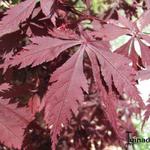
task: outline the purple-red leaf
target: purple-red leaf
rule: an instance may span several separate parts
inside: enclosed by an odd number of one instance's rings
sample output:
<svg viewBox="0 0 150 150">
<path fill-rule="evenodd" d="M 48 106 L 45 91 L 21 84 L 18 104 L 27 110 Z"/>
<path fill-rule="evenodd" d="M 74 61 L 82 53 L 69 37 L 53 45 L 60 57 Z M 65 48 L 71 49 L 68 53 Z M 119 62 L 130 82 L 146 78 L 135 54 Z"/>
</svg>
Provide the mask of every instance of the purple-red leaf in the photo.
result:
<svg viewBox="0 0 150 150">
<path fill-rule="evenodd" d="M 150 66 L 149 66 L 145 69 L 147 70 L 140 70 L 137 74 L 136 78 L 138 81 L 138 79 L 142 80 L 146 80 L 150 79 Z"/>
<path fill-rule="evenodd" d="M 61 128 L 62 125 L 66 125 L 68 120 L 71 118 L 71 110 L 73 113 L 77 113 L 78 107 L 78 102 L 81 103 L 84 99 L 84 97 L 82 89 L 87 92 L 88 92 L 88 88 L 86 79 L 83 72 L 83 56 L 85 47 L 83 44 L 78 51 L 60 68 L 55 71 L 52 75 L 50 81 L 52 84 L 48 89 L 46 96 L 44 97 L 43 104 L 41 105 L 45 106 L 45 115 L 44 119 L 51 129 L 53 145 L 53 149 L 54 148 L 57 141 L 57 136 L 60 132 Z"/>
<path fill-rule="evenodd" d="M 32 42 L 33 43 L 25 47 L 24 48 L 21 52 L 13 57 L 12 58 L 10 61 L 6 61 L 4 64 L 4 68 L 6 69 L 9 65 L 11 66 L 15 66 L 20 64 L 20 68 L 23 68 L 27 66 L 32 65 L 32 67 L 36 66 L 43 63 L 43 62 L 47 62 L 52 60 L 56 58 L 59 54 L 67 49 L 79 44 L 80 44 L 80 41 L 76 40 L 64 40 L 48 37 L 36 37 L 31 39 Z"/>
<path fill-rule="evenodd" d="M 134 38 L 133 40 L 132 38 L 123 45 L 114 51 L 117 52 L 115 53 L 121 54 L 131 59 L 133 63 L 133 67 L 137 68 L 136 67 L 138 61 L 138 57 L 140 57 L 137 53 L 134 46 Z"/>
<path fill-rule="evenodd" d="M 0 36 L 4 36 L 2 35 L 7 34 L 15 31 L 19 29 L 19 24 L 25 21 L 26 21 L 26 20 L 31 14 L 35 6 L 36 2 L 36 0 L 26 0 L 26 1 L 19 4 L 13 7 L 6 11 L 6 17 L 5 15 L 0 23 Z"/>
<path fill-rule="evenodd" d="M 103 40 L 107 40 L 107 41 L 116 39 L 117 38 L 122 35 L 130 33 L 129 32 L 129 31 L 128 29 L 124 27 L 120 27 L 112 24 L 107 24 L 103 25 L 103 29 L 101 26 L 101 28 L 96 30 L 96 32 L 92 32 L 96 38 L 97 37 L 103 38 Z"/>
<path fill-rule="evenodd" d="M 100 68 L 97 61 L 97 58 L 94 52 L 89 50 L 88 48 L 87 52 L 91 62 L 93 74 L 94 79 L 100 98 L 100 100 L 101 106 L 105 113 L 107 117 L 107 118 L 111 124 L 118 137 L 120 140 L 125 138 L 125 136 L 122 132 L 120 128 L 121 123 L 118 118 L 118 116 L 116 110 L 117 107 L 116 106 L 117 102 L 111 90 L 108 94 L 107 92 L 103 84 L 102 85 L 102 80 L 100 76 Z"/>
<path fill-rule="evenodd" d="M 55 0 L 40 0 L 41 6 L 43 12 L 46 16 L 50 15 L 50 12 L 53 4 Z"/>
<path fill-rule="evenodd" d="M 101 71 L 105 81 L 107 85 L 111 90 L 113 85 L 114 84 L 121 96 L 122 95 L 125 93 L 131 98 L 137 101 L 142 106 L 140 107 L 144 106 L 144 104 L 141 97 L 140 98 L 139 93 L 136 87 L 135 88 L 136 81 L 135 83 L 134 77 L 136 73 L 131 66 L 128 65 L 132 62 L 128 60 L 128 59 L 121 55 L 114 53 L 112 53 L 109 51 L 104 50 L 97 46 L 92 44 L 88 44 L 88 46 L 87 50 L 95 53 L 97 57 L 101 67 Z"/>
<path fill-rule="evenodd" d="M 1 132 L 0 140 L 2 144 L 3 142 L 6 146 L 21 149 L 22 144 L 24 139 L 24 133 L 26 128 L 32 120 L 33 118 L 32 114 L 30 113 L 28 109 L 24 107 L 22 108 L 17 108 L 16 104 L 8 104 L 8 100 L 0 99 L 0 134 Z"/>
<path fill-rule="evenodd" d="M 0 92 L 3 92 L 10 89 L 11 87 L 9 83 L 4 83 L 0 85 Z"/>
</svg>

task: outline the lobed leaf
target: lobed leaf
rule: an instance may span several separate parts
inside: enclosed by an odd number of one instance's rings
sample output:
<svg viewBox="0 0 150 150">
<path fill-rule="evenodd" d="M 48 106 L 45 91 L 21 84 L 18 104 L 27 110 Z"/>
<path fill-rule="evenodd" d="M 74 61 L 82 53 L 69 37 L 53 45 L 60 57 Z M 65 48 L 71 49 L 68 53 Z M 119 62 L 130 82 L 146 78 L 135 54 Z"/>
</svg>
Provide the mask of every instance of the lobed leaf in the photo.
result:
<svg viewBox="0 0 150 150">
<path fill-rule="evenodd" d="M 24 49 L 9 60 L 4 63 L 4 68 L 7 69 L 9 65 L 12 67 L 18 65 L 20 65 L 20 68 L 24 68 L 30 65 L 32 65 L 32 67 L 36 66 L 45 62 L 51 61 L 56 58 L 59 54 L 67 49 L 79 44 L 80 44 L 80 41 L 78 40 L 66 40 L 58 39 L 50 37 L 34 37 L 36 38 L 31 38 L 32 44 L 28 45 L 29 46 L 24 47 Z"/>
<path fill-rule="evenodd" d="M 76 113 L 78 109 L 78 102 L 81 103 L 84 99 L 84 97 L 82 89 L 87 92 L 88 92 L 88 88 L 87 83 L 85 76 L 83 72 L 83 57 L 85 46 L 81 45 L 79 50 L 60 68 L 57 69 L 52 75 L 50 81 L 52 84 L 48 89 L 47 93 L 42 102 L 43 102 L 42 106 L 45 107 L 45 114 L 44 118 L 48 126 L 52 126 L 51 132 L 52 134 L 53 148 L 54 148 L 57 141 L 57 136 L 60 132 L 61 128 L 61 124 L 66 125 L 68 120 L 70 119 L 72 115 L 71 112 Z"/>
<path fill-rule="evenodd" d="M 13 32 L 19 29 L 19 27 L 20 23 L 24 22 L 30 16 L 35 6 L 36 2 L 36 0 L 27 0 L 13 7 L 6 11 L 5 15 L 7 15 L 2 18 L 2 19 L 0 23 L 0 36 L 2 36 L 9 33 Z"/>
<path fill-rule="evenodd" d="M 22 144 L 24 139 L 25 130 L 31 121 L 32 121 L 33 117 L 32 115 L 27 108 L 23 107 L 24 108 L 17 108 L 16 104 L 8 104 L 9 100 L 4 99 L 0 98 L 0 134 L 1 132 L 0 141 L 3 143 L 7 146 L 16 148 L 21 149 Z"/>
</svg>

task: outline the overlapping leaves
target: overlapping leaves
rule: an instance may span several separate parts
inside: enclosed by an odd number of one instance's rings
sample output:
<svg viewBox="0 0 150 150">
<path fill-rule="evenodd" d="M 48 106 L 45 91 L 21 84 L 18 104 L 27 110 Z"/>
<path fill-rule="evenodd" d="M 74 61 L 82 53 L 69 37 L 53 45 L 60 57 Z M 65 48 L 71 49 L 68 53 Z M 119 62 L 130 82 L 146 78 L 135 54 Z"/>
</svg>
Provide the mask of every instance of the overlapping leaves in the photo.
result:
<svg viewBox="0 0 150 150">
<path fill-rule="evenodd" d="M 33 78 L 31 74 L 31 80 L 24 79 L 23 81 L 15 80 L 10 76 L 11 83 L 21 88 L 20 84 L 27 85 L 23 82 L 28 82 L 34 80 L 36 89 L 30 90 L 32 94 L 30 95 L 28 105 L 32 113 L 28 112 L 26 108 L 27 107 L 19 108 L 14 104 L 8 104 L 11 98 L 5 97 L 8 89 L 9 92 L 9 84 L 5 83 L 6 78 L 0 80 L 0 83 L 4 83 L 0 87 L 0 97 L 4 97 L 0 99 L 0 131 L 4 134 L 0 137 L 0 141 L 10 147 L 21 148 L 24 137 L 24 130 L 32 120 L 32 115 L 39 111 L 44 110 L 44 119 L 50 131 L 54 150 L 62 127 L 67 125 L 72 116 L 72 113 L 77 114 L 79 105 L 82 105 L 86 95 L 90 93 L 89 85 L 93 83 L 96 87 L 99 103 L 107 118 L 120 141 L 125 140 L 125 130 L 127 129 L 123 121 L 119 120 L 117 109 L 119 99 L 125 94 L 135 107 L 141 109 L 145 107 L 143 102 L 136 87 L 136 73 L 137 66 L 140 66 L 139 59 L 143 60 L 141 65 L 146 66 L 150 64 L 149 58 L 150 50 L 148 44 L 150 41 L 149 36 L 141 31 L 148 23 L 143 21 L 143 18 L 149 14 L 149 10 L 139 19 L 141 27 L 138 26 L 138 22 L 133 22 L 119 15 L 118 20 L 111 20 L 97 23 L 96 28 L 90 35 L 80 27 L 81 25 L 79 19 L 76 28 L 69 21 L 65 22 L 72 14 L 67 19 L 67 13 L 64 13 L 64 9 L 69 7 L 66 2 L 58 1 L 62 6 L 56 10 L 59 18 L 51 19 L 51 13 L 54 7 L 55 1 L 40 0 L 40 8 L 35 9 L 33 8 L 38 7 L 37 1 L 33 0 L 26 0 L 6 11 L 5 15 L 0 22 L 0 36 L 6 36 L 6 34 L 11 34 L 19 30 L 19 34 L 24 37 L 22 46 L 15 49 L 11 48 L 5 53 L 2 52 L 3 59 L 0 66 L 4 70 L 3 73 L 8 73 L 10 69 L 18 65 L 20 69 L 37 69 L 36 73 L 37 78 Z M 34 36 L 34 34 L 29 35 L 26 26 L 31 23 L 33 18 L 36 22 L 35 26 L 40 29 L 51 25 L 51 28 L 47 36 Z M 130 36 L 130 40 L 117 50 L 116 53 L 111 52 L 108 42 L 122 35 L 126 35 Z M 38 90 L 41 80 L 37 67 L 41 66 L 46 70 L 48 70 L 49 84 L 43 86 L 47 87 L 43 97 Z M 69 53 L 68 57 L 61 62 L 57 62 L 65 52 Z M 42 66 L 45 61 L 55 65 L 55 69 L 46 66 Z M 141 49 L 141 56 L 137 52 L 136 42 Z M 92 74 L 86 72 L 86 65 L 89 67 Z M 41 20 L 47 20 L 42 25 Z M 87 5 L 91 5 L 89 1 L 86 1 Z M 71 7 L 71 14 L 75 10 Z M 30 17 L 34 11 L 34 18 Z M 95 21 L 94 17 L 89 18 L 93 21 Z M 94 83 L 89 82 L 94 78 Z M 87 19 L 87 13 L 83 19 Z M 3 46 L 3 50 L 5 50 L 5 43 Z M 45 77 L 43 72 L 43 76 L 45 84 Z M 77 11 L 76 15 L 80 13 Z M 39 101 L 41 97 L 42 102 Z M 149 3 L 147 3 L 148 7 L 149 8 Z M 55 20 L 55 23 L 51 23 Z M 11 139 L 8 141 L 8 137 Z"/>
</svg>

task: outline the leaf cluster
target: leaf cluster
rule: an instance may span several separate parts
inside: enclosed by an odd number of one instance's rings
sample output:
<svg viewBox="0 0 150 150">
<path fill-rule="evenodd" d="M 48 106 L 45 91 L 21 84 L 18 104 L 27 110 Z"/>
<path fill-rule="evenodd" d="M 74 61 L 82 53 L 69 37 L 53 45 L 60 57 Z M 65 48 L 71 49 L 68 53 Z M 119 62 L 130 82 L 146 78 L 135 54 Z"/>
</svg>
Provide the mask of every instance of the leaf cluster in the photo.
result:
<svg viewBox="0 0 150 150">
<path fill-rule="evenodd" d="M 92 1 L 86 0 L 82 1 L 86 8 L 82 10 L 77 8 L 78 0 L 74 1 L 66 0 L 25 0 L 9 8 L 0 14 L 1 19 L 0 24 L 0 132 L 1 134 L 0 139 L 1 143 L 10 148 L 21 149 L 40 149 L 40 145 L 37 147 L 31 143 L 33 137 L 39 134 L 44 138 L 48 139 L 48 134 L 51 137 L 52 149 L 68 149 L 72 147 L 74 149 L 87 149 L 93 145 L 97 149 L 101 149 L 108 144 L 114 144 L 126 147 L 126 131 L 130 131 L 134 134 L 137 134 L 131 120 L 132 114 L 140 115 L 142 110 L 146 110 L 145 114 L 144 123 L 149 117 L 149 105 L 145 105 L 136 86 L 139 79 L 145 79 L 149 78 L 150 52 L 150 33 L 143 30 L 150 24 L 150 5 L 149 0 L 117 1 L 110 1 L 111 7 L 102 13 L 94 13 L 92 7 Z M 113 52 L 110 44 L 112 40 L 116 39 L 121 36 L 127 36 L 129 40 L 114 51 Z M 40 144 L 43 145 L 43 141 L 39 138 Z M 58 136 L 61 134 L 65 136 Z"/>
</svg>

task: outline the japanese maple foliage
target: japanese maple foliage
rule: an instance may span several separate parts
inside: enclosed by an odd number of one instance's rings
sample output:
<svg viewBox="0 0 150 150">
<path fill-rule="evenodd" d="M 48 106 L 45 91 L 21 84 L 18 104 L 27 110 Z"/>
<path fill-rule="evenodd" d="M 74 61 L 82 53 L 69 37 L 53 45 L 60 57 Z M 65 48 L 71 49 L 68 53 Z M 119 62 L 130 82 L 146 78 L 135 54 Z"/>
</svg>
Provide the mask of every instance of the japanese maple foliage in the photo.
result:
<svg viewBox="0 0 150 150">
<path fill-rule="evenodd" d="M 149 105 L 146 107 L 136 86 L 138 78 L 146 79 L 149 78 L 150 52 L 150 37 L 149 33 L 145 33 L 143 29 L 150 24 L 150 4 L 149 0 L 133 0 L 131 4 L 123 0 L 115 2 L 110 2 L 112 6 L 105 12 L 101 14 L 95 14 L 92 9 L 92 1 L 86 0 L 82 0 L 86 6 L 85 10 L 79 11 L 77 7 L 78 1 L 64 0 L 24 0 L 3 12 L 0 23 L 0 83 L 0 142 L 4 145 L 10 148 L 34 150 L 27 137 L 29 133 L 34 130 L 41 130 L 41 132 L 49 132 L 52 144 L 52 150 L 56 149 L 57 144 L 63 133 L 66 138 L 72 137 L 74 144 L 74 149 L 82 149 L 81 143 L 86 142 L 83 139 L 99 140 L 104 143 L 97 149 L 104 147 L 106 142 L 110 144 L 118 144 L 125 148 L 126 136 L 126 131 L 136 132 L 131 120 L 132 113 L 140 114 L 142 110 L 146 110 L 144 122 L 150 116 Z M 110 42 L 123 35 L 129 36 L 128 41 L 112 53 Z M 91 133 L 92 135 L 76 140 L 77 131 L 81 129 L 88 134 Z M 76 129 L 68 130 L 72 126 L 72 118 L 76 123 Z M 138 15 L 138 8 L 142 9 L 143 14 Z M 30 125 L 34 122 L 32 130 L 28 130 Z M 113 137 L 107 133 L 104 131 L 111 131 Z M 86 20 L 90 21 L 90 26 L 87 26 Z M 98 123 L 95 125 L 89 123 L 93 121 Z M 120 10 L 124 10 L 124 15 L 121 15 Z M 66 132 L 74 132 L 71 136 Z M 83 113 L 86 107 L 87 113 Z M 96 122 L 93 117 L 97 118 Z M 89 145 L 85 145 L 85 149 Z M 60 143 L 57 147 L 59 149 Z"/>
</svg>

